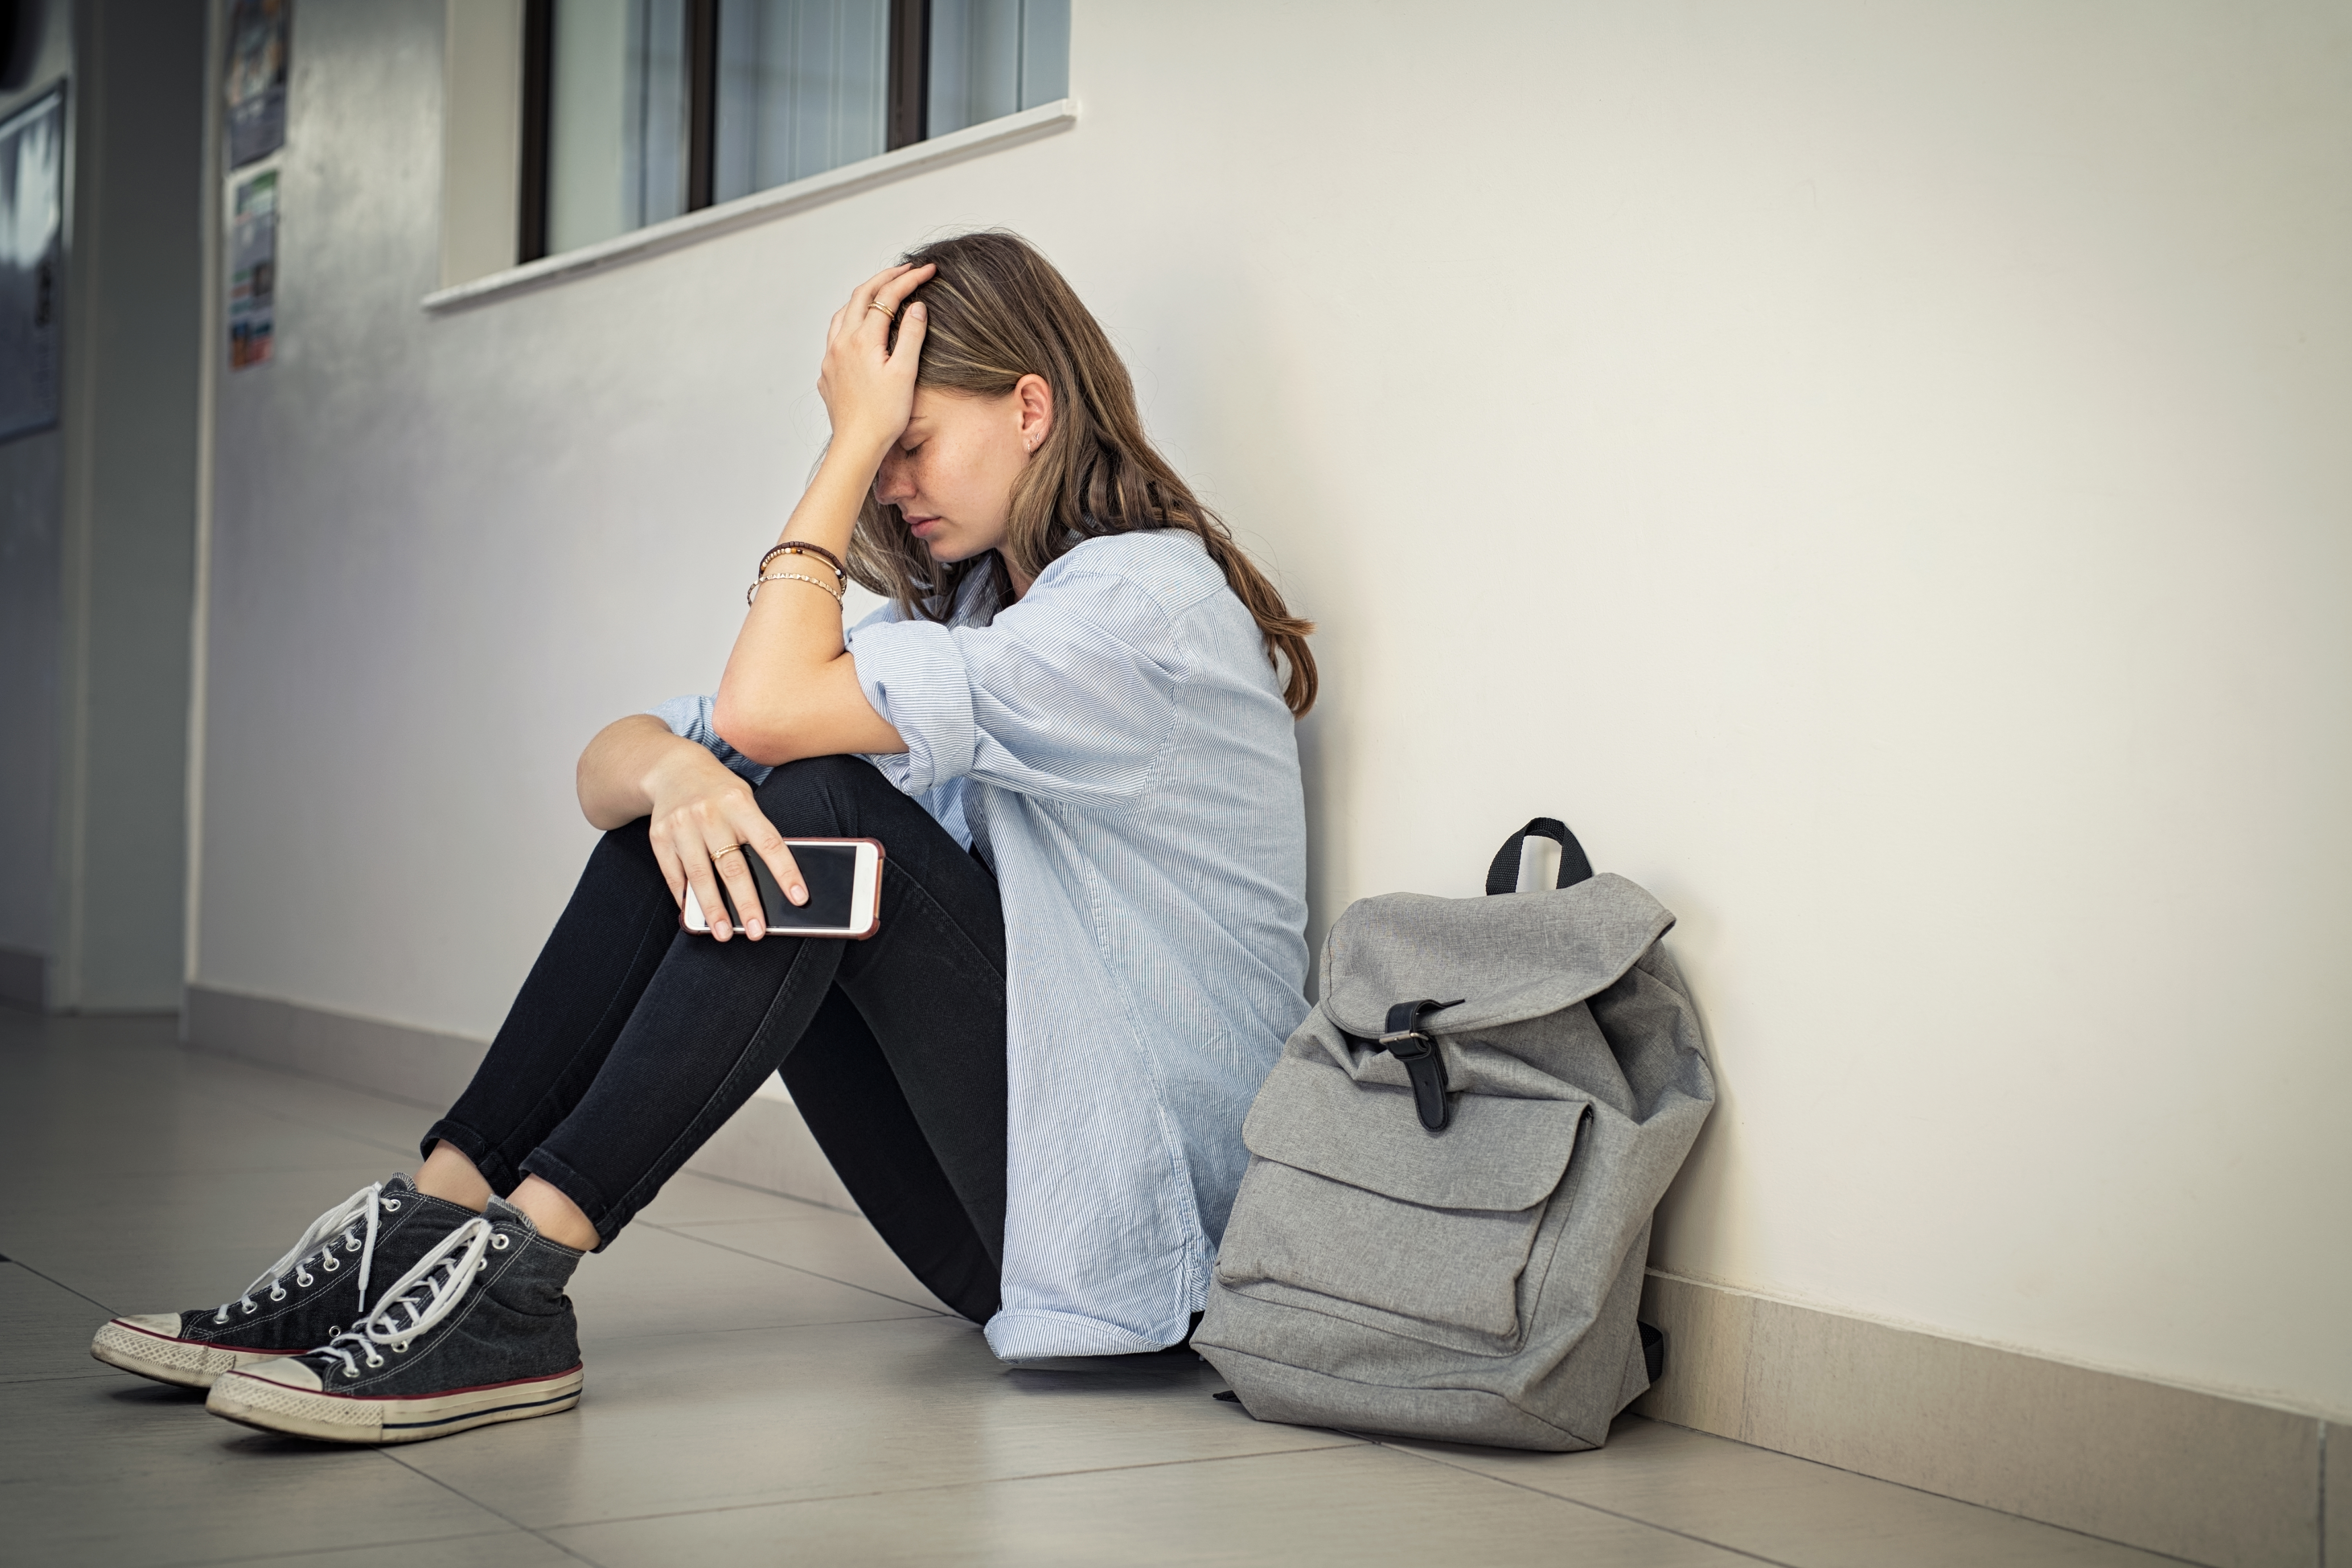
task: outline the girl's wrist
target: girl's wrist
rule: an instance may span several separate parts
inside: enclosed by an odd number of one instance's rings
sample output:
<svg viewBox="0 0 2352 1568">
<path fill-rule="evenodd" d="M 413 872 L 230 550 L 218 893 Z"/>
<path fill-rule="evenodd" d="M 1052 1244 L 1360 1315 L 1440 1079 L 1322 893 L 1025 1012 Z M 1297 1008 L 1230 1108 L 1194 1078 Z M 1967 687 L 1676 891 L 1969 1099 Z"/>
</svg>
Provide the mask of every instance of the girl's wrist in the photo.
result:
<svg viewBox="0 0 2352 1568">
<path fill-rule="evenodd" d="M 672 734 L 665 738 L 671 743 L 656 747 L 641 774 L 639 790 L 650 805 L 657 806 L 665 795 L 677 793 L 680 784 L 704 763 L 724 768 L 706 746 L 690 739 Z"/>
<path fill-rule="evenodd" d="M 824 467 L 837 466 L 861 488 L 870 484 L 889 449 L 903 429 L 903 422 L 898 429 L 886 430 L 853 426 L 835 429 L 825 455 Z"/>
</svg>

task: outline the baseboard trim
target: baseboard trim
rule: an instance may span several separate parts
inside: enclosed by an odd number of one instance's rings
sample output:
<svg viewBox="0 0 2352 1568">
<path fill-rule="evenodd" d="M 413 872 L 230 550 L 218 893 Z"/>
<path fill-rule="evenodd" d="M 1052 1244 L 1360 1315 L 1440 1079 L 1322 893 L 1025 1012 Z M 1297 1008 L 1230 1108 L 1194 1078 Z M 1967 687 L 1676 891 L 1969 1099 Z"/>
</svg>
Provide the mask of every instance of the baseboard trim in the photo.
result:
<svg viewBox="0 0 2352 1568">
<path fill-rule="evenodd" d="M 1643 1315 L 1671 1336 L 1668 1373 L 1633 1409 L 1644 1415 L 2217 1568 L 2317 1568 L 2345 1562 L 2346 1524 L 2325 1519 L 2323 1470 L 2348 1468 L 2326 1453 L 2331 1425 L 2311 1415 L 1782 1301 L 1654 1270 L 1644 1284 Z M 2336 1512 L 2352 1512 L 2352 1488 L 2337 1487 Z M 2336 1426 L 2337 1449 L 2352 1449 L 2352 1433 Z"/>
<path fill-rule="evenodd" d="M 0 945 L 0 1002 L 39 1013 L 46 1010 L 47 996 L 47 960 L 44 954 Z"/>
<path fill-rule="evenodd" d="M 462 1093 L 488 1048 L 488 1041 L 205 985 L 188 986 L 180 1037 L 189 1047 L 360 1089 L 438 1111 Z M 687 1170 L 855 1214 L 856 1206 L 789 1099 L 780 1093 L 754 1096 L 686 1165 Z"/>
</svg>

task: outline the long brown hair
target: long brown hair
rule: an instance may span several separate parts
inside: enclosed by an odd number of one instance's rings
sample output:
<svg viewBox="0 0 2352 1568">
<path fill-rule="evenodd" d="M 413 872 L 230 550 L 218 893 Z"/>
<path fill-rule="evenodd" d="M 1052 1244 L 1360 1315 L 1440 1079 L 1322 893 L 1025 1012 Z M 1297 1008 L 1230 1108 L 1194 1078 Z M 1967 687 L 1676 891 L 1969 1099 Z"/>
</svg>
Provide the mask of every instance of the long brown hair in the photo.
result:
<svg viewBox="0 0 2352 1568">
<path fill-rule="evenodd" d="M 898 510 L 866 495 L 851 545 L 849 569 L 859 584 L 893 598 L 906 614 L 944 622 L 970 573 L 994 572 L 999 603 L 1011 600 L 1005 563 L 1031 578 L 1086 539 L 1147 530 L 1182 529 L 1197 536 L 1261 631 L 1269 662 L 1286 675 L 1283 698 L 1294 715 L 1306 715 L 1317 698 L 1318 674 L 1307 641 L 1314 625 L 1291 614 L 1279 592 L 1149 441 L 1139 419 L 1131 378 L 1104 331 L 1057 270 L 1023 238 L 1001 230 L 968 234 L 927 244 L 905 254 L 910 265 L 935 264 L 939 270 L 908 298 L 925 303 L 928 324 L 917 384 L 995 398 L 1010 393 L 1024 374 L 1037 374 L 1054 391 L 1054 417 L 1049 434 L 1013 484 L 1007 536 L 1000 551 L 961 563 L 940 564 L 905 528 Z"/>
</svg>

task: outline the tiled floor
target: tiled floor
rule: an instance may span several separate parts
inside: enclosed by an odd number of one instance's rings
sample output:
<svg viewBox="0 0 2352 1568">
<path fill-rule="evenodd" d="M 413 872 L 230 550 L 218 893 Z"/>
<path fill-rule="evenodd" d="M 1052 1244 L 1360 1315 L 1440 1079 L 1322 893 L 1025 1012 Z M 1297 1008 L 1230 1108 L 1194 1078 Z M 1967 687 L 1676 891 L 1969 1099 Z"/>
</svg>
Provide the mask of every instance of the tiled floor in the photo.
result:
<svg viewBox="0 0 2352 1568">
<path fill-rule="evenodd" d="M 1600 1453 L 1552 1457 L 1363 1439 L 1334 1432 L 1258 1424 L 1211 1396 L 1220 1381 L 1192 1358 L 1160 1357 L 1046 1369 L 995 1363 L 974 1329 L 940 1310 L 856 1217 L 688 1175 L 574 1281 L 591 1377 L 578 1412 L 392 1450 L 342 1450 L 271 1437 L 210 1418 L 198 1396 L 146 1383 L 89 1360 L 88 1338 L 106 1314 L 210 1304 L 236 1292 L 323 1207 L 413 1159 L 425 1112 L 387 1100 L 178 1049 L 158 1021 L 41 1021 L 0 1010 L 0 1563 L 434 1564 L 1022 1563 L 1438 1563 L 1924 1565 L 2116 1565 L 2169 1560 L 1632 1416 Z"/>
</svg>

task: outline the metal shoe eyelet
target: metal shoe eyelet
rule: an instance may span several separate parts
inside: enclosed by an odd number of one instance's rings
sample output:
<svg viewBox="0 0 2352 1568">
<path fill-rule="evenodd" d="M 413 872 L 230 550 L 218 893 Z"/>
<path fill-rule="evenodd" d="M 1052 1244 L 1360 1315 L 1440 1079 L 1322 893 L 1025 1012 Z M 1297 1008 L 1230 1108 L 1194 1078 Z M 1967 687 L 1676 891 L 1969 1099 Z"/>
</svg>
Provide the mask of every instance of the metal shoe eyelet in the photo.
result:
<svg viewBox="0 0 2352 1568">
<path fill-rule="evenodd" d="M 346 1365 L 344 1372 L 345 1378 L 355 1378 L 357 1374 L 357 1370 L 356 1366 Z"/>
<path fill-rule="evenodd" d="M 410 1342 L 404 1340 L 394 1344 L 391 1348 L 397 1354 L 404 1354 L 410 1349 Z"/>
<path fill-rule="evenodd" d="M 225 1324 L 229 1321 L 226 1307 L 217 1311 L 212 1321 L 215 1324 Z"/>
<path fill-rule="evenodd" d="M 361 1250 L 362 1244 L 357 1236 L 353 1235 L 344 1237 L 344 1251 L 348 1253 L 355 1253 Z"/>
<path fill-rule="evenodd" d="M 487 1259 L 478 1259 L 472 1271 L 478 1274 L 487 1268 Z"/>
<path fill-rule="evenodd" d="M 243 1314 L 249 1315 L 257 1310 L 257 1304 L 250 1301 L 247 1301 L 242 1304 Z"/>
<path fill-rule="evenodd" d="M 320 1266 L 323 1271 L 330 1273 L 338 1271 L 341 1266 L 339 1260 L 331 1255 L 322 1258 Z"/>
<path fill-rule="evenodd" d="M 309 1288 L 315 1282 L 312 1277 L 306 1272 L 298 1271 L 296 1278 L 297 1285 L 302 1288 Z"/>
<path fill-rule="evenodd" d="M 384 1209 L 391 1212 L 398 1212 L 402 1205 L 401 1201 L 394 1199 L 384 1199 L 382 1205 Z"/>
<path fill-rule="evenodd" d="M 490 1243 L 493 1249 L 500 1251 L 507 1250 L 509 1245 L 509 1239 L 505 1234 L 494 1234 Z"/>
<path fill-rule="evenodd" d="M 372 1355 L 367 1359 L 366 1363 L 371 1369 L 379 1368 L 384 1364 L 384 1358 L 380 1355 Z"/>
<path fill-rule="evenodd" d="M 281 1301 L 287 1298 L 288 1292 L 280 1286 L 273 1286 L 269 1297 L 270 1301 Z"/>
<path fill-rule="evenodd" d="M 329 1331 L 330 1340 L 340 1337 L 342 1331 L 340 1325 L 331 1325 Z"/>
</svg>

